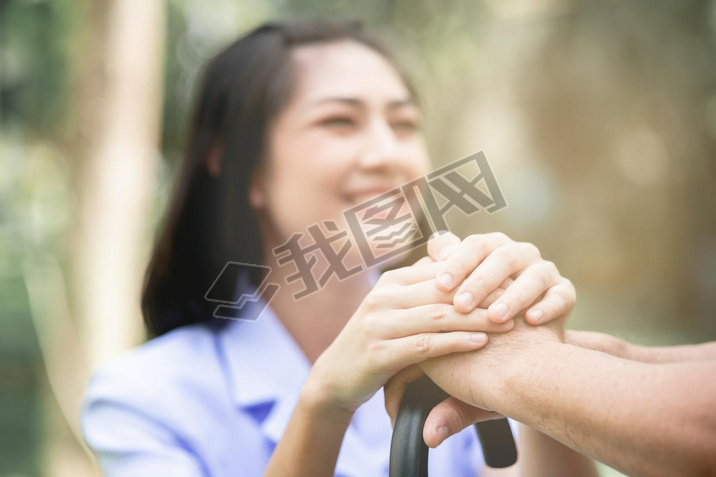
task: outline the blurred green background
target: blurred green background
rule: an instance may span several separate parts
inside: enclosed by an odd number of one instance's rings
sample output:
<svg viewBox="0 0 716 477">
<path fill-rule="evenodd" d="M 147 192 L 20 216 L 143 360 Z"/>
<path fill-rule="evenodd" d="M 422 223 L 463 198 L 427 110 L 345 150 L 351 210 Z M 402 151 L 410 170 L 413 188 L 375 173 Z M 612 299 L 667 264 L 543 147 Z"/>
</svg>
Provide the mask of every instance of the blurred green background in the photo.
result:
<svg viewBox="0 0 716 477">
<path fill-rule="evenodd" d="M 431 154 L 435 167 L 484 149 L 510 206 L 494 216 L 479 215 L 469 222 L 457 215 L 450 217 L 451 228 L 460 235 L 500 230 L 517 240 L 531 241 L 575 283 L 579 300 L 569 326 L 604 331 L 644 344 L 672 344 L 716 340 L 716 1 L 456 0 L 336 0 L 169 0 L 163 3 L 146 0 L 0 0 L 0 341 L 0 477 L 98 475 L 78 437 L 77 406 L 91 368 L 144 339 L 137 299 L 144 264 L 181 152 L 195 82 L 205 60 L 234 37 L 265 20 L 302 15 L 359 18 L 395 47 L 423 93 Z"/>
</svg>

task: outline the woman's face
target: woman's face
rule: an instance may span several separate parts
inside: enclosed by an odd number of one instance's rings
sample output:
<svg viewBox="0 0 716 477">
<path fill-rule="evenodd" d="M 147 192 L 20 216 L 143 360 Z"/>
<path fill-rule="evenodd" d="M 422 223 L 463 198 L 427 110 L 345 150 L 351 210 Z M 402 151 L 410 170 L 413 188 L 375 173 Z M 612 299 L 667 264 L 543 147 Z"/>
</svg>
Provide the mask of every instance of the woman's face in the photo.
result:
<svg viewBox="0 0 716 477">
<path fill-rule="evenodd" d="M 306 232 L 307 227 L 328 220 L 335 220 L 342 229 L 348 229 L 341 213 L 347 209 L 427 173 L 429 161 L 423 135 L 420 128 L 420 113 L 403 81 L 388 61 L 379 54 L 357 42 L 343 41 L 334 43 L 299 47 L 292 52 L 297 79 L 291 99 L 269 129 L 267 162 L 251 187 L 250 202 L 271 225 L 267 245 L 278 246 L 296 232 Z"/>
</svg>

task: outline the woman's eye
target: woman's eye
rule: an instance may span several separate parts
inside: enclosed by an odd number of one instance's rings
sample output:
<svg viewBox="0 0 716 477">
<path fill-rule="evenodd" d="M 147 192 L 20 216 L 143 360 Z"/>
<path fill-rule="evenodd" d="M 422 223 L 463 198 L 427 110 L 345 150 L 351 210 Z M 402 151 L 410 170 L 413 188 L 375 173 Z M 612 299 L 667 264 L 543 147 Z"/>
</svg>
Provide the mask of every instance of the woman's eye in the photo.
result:
<svg viewBox="0 0 716 477">
<path fill-rule="evenodd" d="M 345 117 L 336 117 L 325 120 L 322 124 L 330 126 L 351 126 L 355 123 L 351 118 Z"/>
<path fill-rule="evenodd" d="M 402 121 L 394 123 L 394 128 L 409 132 L 415 131 L 420 128 L 419 127 L 419 126 L 416 122 L 412 121 Z"/>
</svg>

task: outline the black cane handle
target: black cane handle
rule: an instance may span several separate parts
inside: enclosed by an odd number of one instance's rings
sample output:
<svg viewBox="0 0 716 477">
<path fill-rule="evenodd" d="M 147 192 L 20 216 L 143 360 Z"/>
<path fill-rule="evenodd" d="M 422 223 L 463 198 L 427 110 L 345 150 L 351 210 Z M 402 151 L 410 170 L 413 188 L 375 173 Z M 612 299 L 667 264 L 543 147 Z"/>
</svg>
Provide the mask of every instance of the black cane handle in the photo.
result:
<svg viewBox="0 0 716 477">
<path fill-rule="evenodd" d="M 428 414 L 433 407 L 449 396 L 426 376 L 407 386 L 395 423 L 391 443 L 389 477 L 428 477 L 428 448 L 422 437 L 424 424 Z M 517 452 L 511 430 L 506 419 L 478 422 L 476 427 L 486 464 L 490 467 L 497 468 L 509 467 L 517 461 Z"/>
</svg>

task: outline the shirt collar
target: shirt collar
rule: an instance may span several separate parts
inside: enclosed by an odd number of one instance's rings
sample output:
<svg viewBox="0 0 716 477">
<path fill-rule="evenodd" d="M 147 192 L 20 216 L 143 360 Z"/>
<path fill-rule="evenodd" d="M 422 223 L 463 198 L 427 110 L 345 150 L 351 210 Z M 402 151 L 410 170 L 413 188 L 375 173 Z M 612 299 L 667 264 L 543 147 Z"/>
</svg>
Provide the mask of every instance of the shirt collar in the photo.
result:
<svg viewBox="0 0 716 477">
<path fill-rule="evenodd" d="M 288 390 L 303 384 L 310 368 L 310 364 L 297 344 L 270 308 L 266 306 L 255 322 L 236 321 L 229 324 L 221 334 L 223 349 L 230 369 L 232 396 L 235 402 L 243 408 L 275 400 Z"/>
<path fill-rule="evenodd" d="M 246 305 L 262 309 L 256 321 L 232 321 L 219 334 L 220 349 L 226 361 L 228 385 L 231 399 L 240 408 L 247 409 L 264 404 L 272 404 L 268 412 L 260 423 L 262 432 L 277 443 L 284 431 L 299 397 L 300 391 L 309 373 L 311 365 L 304 353 L 273 311 L 262 298 Z M 372 286 L 376 283 L 381 273 L 377 268 L 368 271 Z M 252 287 L 248 287 L 251 294 L 256 290 Z"/>
<path fill-rule="evenodd" d="M 310 370 L 310 364 L 304 354 L 273 312 L 263 301 L 259 300 L 250 306 L 265 306 L 255 322 L 237 321 L 228 324 L 219 335 L 221 351 L 226 359 L 228 387 L 231 399 L 240 408 L 250 412 L 250 408 L 264 404 L 270 405 L 267 415 L 259 421 L 262 433 L 276 443 L 282 435 L 297 401 L 299 392 Z"/>
</svg>

